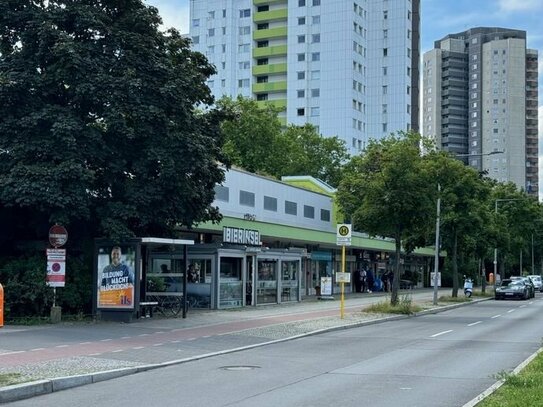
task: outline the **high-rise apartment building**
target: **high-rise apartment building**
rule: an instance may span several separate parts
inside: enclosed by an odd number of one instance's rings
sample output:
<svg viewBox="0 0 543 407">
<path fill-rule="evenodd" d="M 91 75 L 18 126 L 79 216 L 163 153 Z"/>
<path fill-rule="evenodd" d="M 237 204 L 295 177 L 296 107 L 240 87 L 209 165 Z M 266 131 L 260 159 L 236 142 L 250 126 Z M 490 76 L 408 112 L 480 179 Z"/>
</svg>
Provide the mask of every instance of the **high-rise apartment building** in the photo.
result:
<svg viewBox="0 0 543 407">
<path fill-rule="evenodd" d="M 369 138 L 378 138 L 399 130 L 418 130 L 419 103 L 420 11 L 420 0 L 190 0 L 190 33 L 194 49 L 203 53 L 216 66 L 218 73 L 209 79 L 209 86 L 216 97 L 241 95 L 254 98 L 260 103 L 271 103 L 283 109 L 280 118 L 283 122 L 299 125 L 311 122 L 323 136 L 337 136 L 344 140 L 351 153 L 359 153 Z"/>
<path fill-rule="evenodd" d="M 451 34 L 436 42 L 433 50 L 426 52 L 423 57 L 423 135 L 435 137 L 439 147 L 454 154 L 465 156 L 467 164 L 481 171 L 486 171 L 488 176 L 502 182 L 513 182 L 519 187 L 534 195 L 538 194 L 538 53 L 526 48 L 526 32 L 512 29 L 479 27 L 455 34 Z M 504 153 L 487 155 L 500 150 Z"/>
</svg>

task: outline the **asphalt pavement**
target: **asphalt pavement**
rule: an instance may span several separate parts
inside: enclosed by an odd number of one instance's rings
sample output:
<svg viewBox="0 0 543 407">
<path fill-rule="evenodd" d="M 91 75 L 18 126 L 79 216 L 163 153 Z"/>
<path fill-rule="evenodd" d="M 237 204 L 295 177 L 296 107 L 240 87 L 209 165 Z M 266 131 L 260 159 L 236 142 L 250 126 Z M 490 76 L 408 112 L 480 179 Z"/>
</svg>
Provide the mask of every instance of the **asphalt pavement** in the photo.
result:
<svg viewBox="0 0 543 407">
<path fill-rule="evenodd" d="M 88 323 L 83 322 L 36 326 L 21 326 L 7 325 L 0 329 L 0 375 L 9 375 L 14 383 L 0 387 L 0 403 L 8 402 L 135 373 L 227 353 L 235 352 L 318 333 L 409 317 L 401 315 L 379 314 L 363 312 L 363 308 L 373 303 L 391 300 L 386 293 L 346 294 L 342 316 L 340 296 L 335 296 L 333 300 L 319 300 L 311 296 L 300 302 L 226 310 L 190 310 L 186 318 L 143 318 L 131 323 L 96 322 Z M 408 295 L 414 303 L 422 305 L 424 313 L 435 312 L 472 303 L 442 303 L 437 306 L 432 305 L 433 289 L 416 289 L 400 292 L 401 299 Z M 440 295 L 450 295 L 450 289 L 440 291 Z"/>
</svg>

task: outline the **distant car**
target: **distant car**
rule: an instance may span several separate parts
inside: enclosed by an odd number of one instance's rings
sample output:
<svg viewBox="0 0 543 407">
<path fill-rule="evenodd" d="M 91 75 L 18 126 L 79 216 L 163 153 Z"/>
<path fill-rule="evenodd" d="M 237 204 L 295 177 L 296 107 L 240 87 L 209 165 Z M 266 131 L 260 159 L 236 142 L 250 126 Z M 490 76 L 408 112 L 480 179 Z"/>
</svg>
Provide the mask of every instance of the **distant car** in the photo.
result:
<svg viewBox="0 0 543 407">
<path fill-rule="evenodd" d="M 526 300 L 530 297 L 530 289 L 527 282 L 522 279 L 503 279 L 495 291 L 495 300 L 504 299 L 512 299 L 516 298 Z"/>
<path fill-rule="evenodd" d="M 513 280 L 524 280 L 527 285 L 529 289 L 529 298 L 534 298 L 535 296 L 535 286 L 533 282 L 529 277 L 525 276 L 511 276 L 510 279 Z"/>
<path fill-rule="evenodd" d="M 543 281 L 540 275 L 529 275 L 528 277 L 531 279 L 535 287 L 535 289 L 541 291 L 539 292 L 543 292 Z"/>
</svg>

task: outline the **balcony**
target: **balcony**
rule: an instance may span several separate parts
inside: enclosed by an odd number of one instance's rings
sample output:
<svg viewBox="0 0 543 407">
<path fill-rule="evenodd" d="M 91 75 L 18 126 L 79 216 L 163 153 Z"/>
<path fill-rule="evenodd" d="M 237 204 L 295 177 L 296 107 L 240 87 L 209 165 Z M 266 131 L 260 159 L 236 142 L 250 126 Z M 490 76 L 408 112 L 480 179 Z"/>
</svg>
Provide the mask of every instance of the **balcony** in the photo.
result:
<svg viewBox="0 0 543 407">
<path fill-rule="evenodd" d="M 285 3 L 286 6 L 287 0 L 253 0 L 253 4 L 256 6 L 273 4 L 278 3 Z"/>
<path fill-rule="evenodd" d="M 287 86 L 287 81 L 275 81 L 277 82 L 258 83 L 252 84 L 252 93 L 267 93 L 286 92 Z"/>
<path fill-rule="evenodd" d="M 253 48 L 253 58 L 269 57 L 276 56 L 283 56 L 287 54 L 287 45 L 280 45 L 276 46 L 256 48 Z"/>
<path fill-rule="evenodd" d="M 274 10 L 260 12 L 256 12 L 254 15 L 253 21 L 256 23 L 281 20 L 286 20 L 288 15 L 287 9 L 278 9 Z"/>
<path fill-rule="evenodd" d="M 257 65 L 252 67 L 252 74 L 255 76 L 261 75 L 280 74 L 286 74 L 287 70 L 287 64 L 285 63 L 281 63 L 279 64 Z"/>
<path fill-rule="evenodd" d="M 259 40 L 279 38 L 286 38 L 287 36 L 287 28 L 286 26 L 284 27 L 280 27 L 268 29 L 257 30 L 253 32 L 253 39 L 255 40 Z"/>
<path fill-rule="evenodd" d="M 285 99 L 277 99 L 277 100 L 257 101 L 258 108 L 262 108 L 266 106 L 266 105 L 270 105 L 281 110 L 286 110 L 287 104 L 287 100 Z"/>
</svg>

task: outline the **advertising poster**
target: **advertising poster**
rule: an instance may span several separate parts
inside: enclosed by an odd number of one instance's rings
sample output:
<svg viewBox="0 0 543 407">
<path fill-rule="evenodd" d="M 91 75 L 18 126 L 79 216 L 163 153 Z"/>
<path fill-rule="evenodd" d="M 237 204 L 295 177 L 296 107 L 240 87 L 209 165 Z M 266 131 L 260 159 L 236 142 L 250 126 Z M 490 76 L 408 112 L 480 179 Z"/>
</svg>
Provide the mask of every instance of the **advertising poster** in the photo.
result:
<svg viewBox="0 0 543 407">
<path fill-rule="evenodd" d="M 134 309 L 135 259 L 135 250 L 133 246 L 105 246 L 98 249 L 97 274 L 97 308 Z"/>
</svg>

